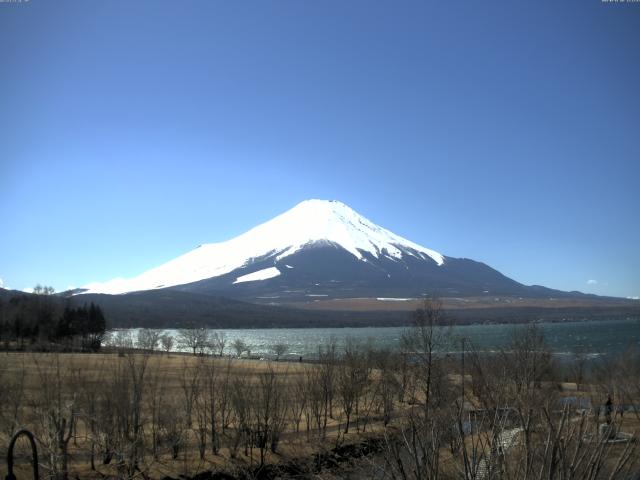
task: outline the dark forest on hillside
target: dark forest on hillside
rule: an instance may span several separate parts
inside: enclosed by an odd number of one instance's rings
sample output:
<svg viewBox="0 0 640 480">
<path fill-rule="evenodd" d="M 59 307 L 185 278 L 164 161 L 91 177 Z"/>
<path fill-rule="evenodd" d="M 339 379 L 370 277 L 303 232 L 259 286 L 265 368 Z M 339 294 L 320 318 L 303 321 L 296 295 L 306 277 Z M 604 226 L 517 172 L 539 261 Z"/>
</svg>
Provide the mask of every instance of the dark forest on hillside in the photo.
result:
<svg viewBox="0 0 640 480">
<path fill-rule="evenodd" d="M 99 351 L 106 329 L 106 320 L 101 308 L 93 302 L 77 306 L 73 306 L 62 298 L 54 296 L 51 288 L 37 286 L 33 294 L 12 296 L 5 300 L 0 298 L 0 341 L 4 348 L 20 350 L 31 349 L 37 350 L 92 351 Z"/>
</svg>

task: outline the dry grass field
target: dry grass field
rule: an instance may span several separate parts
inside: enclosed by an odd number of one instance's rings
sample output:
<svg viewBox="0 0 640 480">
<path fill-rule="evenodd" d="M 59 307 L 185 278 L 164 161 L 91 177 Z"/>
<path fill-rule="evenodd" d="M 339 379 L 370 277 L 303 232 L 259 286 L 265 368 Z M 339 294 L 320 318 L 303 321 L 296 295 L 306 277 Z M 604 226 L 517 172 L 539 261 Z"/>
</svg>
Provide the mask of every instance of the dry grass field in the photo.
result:
<svg viewBox="0 0 640 480">
<path fill-rule="evenodd" d="M 0 455 L 5 458 L 10 434 L 25 427 L 37 436 L 42 478 L 69 479 L 190 478 L 202 471 L 227 472 L 235 478 L 284 478 L 298 467 L 303 473 L 295 478 L 365 478 L 374 470 L 379 478 L 505 479 L 531 478 L 532 472 L 545 471 L 544 478 L 625 479 L 640 469 L 640 457 L 636 436 L 640 423 L 640 355 L 632 350 L 586 374 L 579 361 L 560 376 L 539 329 L 531 325 L 515 335 L 508 351 L 490 357 L 468 352 L 463 376 L 458 359 L 433 356 L 439 333 L 431 323 L 415 328 L 404 353 L 372 350 L 348 342 L 340 353 L 329 345 L 319 347 L 320 357 L 316 363 L 269 361 L 134 350 L 97 354 L 0 352 Z M 21 439 L 16 451 L 18 478 L 29 478 L 27 443 Z M 616 426 L 615 442 L 601 433 L 607 421 Z M 619 406 L 608 410 L 605 402 L 609 396 L 628 407 L 623 416 Z M 6 463 L 1 462 L 0 476 L 7 475 Z"/>
<path fill-rule="evenodd" d="M 486 295 L 474 297 L 443 297 L 439 299 L 442 303 L 442 307 L 447 310 L 490 309 L 531 307 L 560 309 L 579 308 L 633 306 L 638 304 L 628 300 L 608 298 L 594 300 L 589 298 L 526 298 L 507 296 Z M 290 306 L 303 309 L 337 311 L 400 311 L 413 312 L 422 305 L 423 300 L 419 298 L 398 299 L 390 298 L 344 298 L 327 300 L 317 299 L 304 303 L 303 302 L 291 303 Z"/>
<path fill-rule="evenodd" d="M 305 458 L 326 447 L 356 440 L 360 434 L 380 429 L 379 408 L 371 390 L 360 399 L 358 408 L 367 410 L 351 414 L 351 431 L 345 435 L 345 415 L 336 394 L 327 407 L 321 388 L 321 367 L 313 364 L 195 356 L 184 354 L 83 354 L 1 353 L 0 358 L 2 380 L 6 384 L 0 436 L 0 455 L 5 459 L 10 431 L 27 428 L 37 434 L 41 464 L 54 464 L 59 458 L 60 450 L 56 444 L 60 428 L 51 425 L 51 417 L 75 423 L 71 432 L 68 427 L 62 434 L 69 434 L 68 451 L 70 476 L 84 478 L 120 477 L 116 458 L 128 456 L 127 448 L 117 436 L 125 436 L 124 443 L 134 443 L 131 436 L 138 435 L 141 445 L 137 469 L 152 478 L 193 474 L 205 470 L 233 471 L 260 464 L 285 462 L 293 458 Z M 260 460 L 259 440 L 251 439 L 245 449 L 245 438 L 238 438 L 240 423 L 251 424 L 253 431 L 261 428 L 259 415 L 275 415 L 280 425 L 264 424 L 266 430 L 277 430 L 278 444 L 275 454 L 269 442 L 264 447 L 264 459 Z M 18 460 L 17 471 L 27 475 L 27 442 L 21 439 L 17 446 Z M 141 432 L 117 431 L 122 427 L 116 417 L 126 425 L 137 415 Z M 213 455 L 211 434 L 213 416 L 217 424 L 217 452 Z M 44 465 L 41 471 L 44 478 L 56 474 Z M 104 463 L 105 452 L 115 452 L 109 464 Z M 0 463 L 0 476 L 6 476 L 6 463 Z M 140 404 L 139 414 L 130 410 L 137 400 Z M 243 415 L 250 417 L 244 421 L 237 418 Z M 95 468 L 91 468 L 92 449 Z M 200 455 L 200 445 L 204 447 L 204 455 Z M 375 373 L 369 379 L 375 384 Z M 137 386 L 136 378 L 142 378 Z"/>
</svg>

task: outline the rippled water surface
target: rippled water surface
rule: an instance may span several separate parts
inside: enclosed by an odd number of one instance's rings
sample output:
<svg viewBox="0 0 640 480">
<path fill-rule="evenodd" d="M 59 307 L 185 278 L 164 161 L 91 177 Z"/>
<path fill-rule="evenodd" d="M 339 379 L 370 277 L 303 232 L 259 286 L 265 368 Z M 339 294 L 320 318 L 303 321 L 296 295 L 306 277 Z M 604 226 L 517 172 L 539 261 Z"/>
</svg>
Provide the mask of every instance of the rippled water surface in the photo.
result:
<svg viewBox="0 0 640 480">
<path fill-rule="evenodd" d="M 379 348 L 394 348 L 400 346 L 402 335 L 410 329 L 406 327 L 368 327 L 366 328 L 309 328 L 265 329 L 227 329 L 214 331 L 223 332 L 227 341 L 227 349 L 231 351 L 230 344 L 238 337 L 250 346 L 252 355 L 269 357 L 273 355 L 272 349 L 275 344 L 283 343 L 288 346 L 287 357 L 313 357 L 320 345 L 326 345 L 333 336 L 339 344 L 344 344 L 346 338 L 351 337 L 359 342 Z M 579 351 L 590 354 L 606 354 L 620 352 L 630 344 L 640 345 L 640 319 L 553 323 L 544 323 L 540 324 L 548 344 L 555 353 L 561 355 L 570 355 Z M 459 351 L 460 339 L 467 338 L 477 350 L 487 352 L 494 351 L 506 345 L 512 333 L 517 326 L 506 324 L 501 325 L 469 325 L 446 328 L 446 332 L 453 341 L 445 348 L 449 351 Z M 177 337 L 178 330 L 164 330 L 168 333 Z M 131 330 L 135 339 L 136 329 Z"/>
</svg>

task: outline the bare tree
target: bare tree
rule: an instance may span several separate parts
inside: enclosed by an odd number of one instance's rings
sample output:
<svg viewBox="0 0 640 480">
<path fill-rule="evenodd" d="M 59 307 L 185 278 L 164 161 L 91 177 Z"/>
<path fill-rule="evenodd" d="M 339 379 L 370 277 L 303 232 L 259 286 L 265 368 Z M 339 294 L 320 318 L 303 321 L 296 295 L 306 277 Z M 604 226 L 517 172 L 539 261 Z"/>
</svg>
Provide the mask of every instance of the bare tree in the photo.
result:
<svg viewBox="0 0 640 480">
<path fill-rule="evenodd" d="M 324 439 L 326 432 L 328 412 L 328 407 L 326 377 L 324 369 L 319 366 L 310 366 L 305 373 L 306 388 L 308 401 L 307 412 L 307 434 L 308 436 L 312 422 L 318 433 L 318 439 Z"/>
<path fill-rule="evenodd" d="M 55 289 L 53 287 L 40 285 L 41 284 L 37 284 L 33 289 L 33 294 L 38 295 L 52 295 L 55 293 Z"/>
<path fill-rule="evenodd" d="M 172 411 L 168 404 L 169 400 L 166 393 L 166 372 L 163 368 L 151 367 L 146 376 L 146 394 L 144 399 L 147 415 L 146 429 L 145 433 L 150 436 L 151 452 L 153 459 L 158 460 L 160 456 L 160 444 L 162 435 L 160 429 L 162 412 L 166 410 Z"/>
<path fill-rule="evenodd" d="M 163 350 L 168 354 L 171 352 L 174 346 L 174 340 L 173 336 L 170 335 L 166 333 L 160 336 L 160 342 Z"/>
<path fill-rule="evenodd" d="M 241 357 L 243 352 L 247 351 L 248 347 L 246 343 L 242 340 L 238 338 L 231 343 L 231 347 L 235 350 L 236 354 L 237 357 Z"/>
<path fill-rule="evenodd" d="M 227 340 L 224 332 L 212 332 L 210 340 L 210 347 L 215 354 L 221 357 L 224 355 L 224 351 L 226 346 Z"/>
<path fill-rule="evenodd" d="M 287 344 L 283 343 L 277 343 L 272 346 L 272 350 L 273 352 L 276 356 L 276 361 L 278 361 L 282 355 L 283 355 L 288 351 L 289 347 Z"/>
<path fill-rule="evenodd" d="M 618 393 L 618 397 L 632 409 L 637 419 L 640 419 L 640 405 L 637 400 L 640 399 L 640 350 L 635 344 L 630 344 L 625 350 L 622 355 L 612 367 L 610 371 L 613 372 Z M 620 413 L 623 414 L 624 407 L 620 407 Z"/>
<path fill-rule="evenodd" d="M 232 458 L 236 457 L 240 445 L 244 443 L 245 456 L 249 456 L 249 447 L 253 448 L 252 437 L 253 433 L 251 427 L 251 418 L 252 396 L 251 387 L 246 376 L 240 374 L 234 376 L 230 385 L 231 389 L 230 404 L 233 410 L 235 419 L 235 435 L 230 448 L 230 454 Z"/>
<path fill-rule="evenodd" d="M 395 401 L 401 386 L 395 374 L 395 363 L 400 357 L 387 350 L 381 350 L 375 353 L 375 366 L 378 371 L 378 376 L 376 382 L 375 394 L 379 403 L 378 404 L 383 414 L 383 422 L 384 426 L 388 425 L 395 409 Z"/>
<path fill-rule="evenodd" d="M 231 388 L 232 362 L 231 357 L 228 357 L 219 378 L 216 397 L 217 405 L 217 410 L 220 416 L 220 425 L 222 434 L 225 434 L 231 420 L 232 409 L 230 408 Z"/>
<path fill-rule="evenodd" d="M 26 370 L 23 359 L 19 367 L 9 370 L 4 362 L 0 362 L 0 384 L 3 386 L 0 389 L 0 403 L 3 407 L 0 410 L 0 429 L 10 437 L 15 432 L 21 421 L 25 398 L 25 384 Z"/>
<path fill-rule="evenodd" d="M 115 456 L 119 478 L 130 479 L 146 471 L 146 467 L 141 463 L 144 459 L 144 428 L 145 419 L 143 407 L 147 390 L 147 378 L 149 358 L 149 354 L 130 353 L 123 356 L 119 356 L 111 371 L 103 380 L 105 386 L 103 394 L 100 400 L 100 424 L 104 440 L 104 463 L 110 463 Z"/>
<path fill-rule="evenodd" d="M 90 469 L 96 471 L 96 466 L 95 460 L 96 456 L 96 449 L 100 442 L 100 400 L 104 385 L 101 380 L 102 376 L 107 374 L 104 361 L 99 364 L 95 378 L 90 377 L 84 370 L 74 370 L 74 383 L 73 387 L 79 395 L 79 413 L 78 418 L 83 422 L 85 429 L 85 437 L 88 439 L 89 445 Z"/>
<path fill-rule="evenodd" d="M 335 393 L 336 373 L 336 369 L 338 361 L 337 348 L 337 339 L 332 336 L 323 347 L 321 344 L 318 348 L 318 353 L 319 363 L 321 367 L 320 372 L 320 386 L 325 404 L 324 408 L 323 429 L 323 433 L 326 429 L 328 418 L 333 418 L 333 406 Z"/>
<path fill-rule="evenodd" d="M 160 332 L 156 330 L 146 329 L 140 329 L 137 334 L 136 345 L 138 349 L 147 350 L 151 352 L 155 351 L 158 347 L 160 339 Z"/>
<path fill-rule="evenodd" d="M 216 361 L 212 359 L 202 365 L 203 373 L 203 386 L 202 393 L 198 407 L 200 424 L 204 419 L 204 429 L 208 429 L 211 445 L 211 450 L 214 455 L 218 454 L 220 447 L 220 426 L 221 422 L 220 418 L 218 397 L 227 394 L 220 391 L 226 386 L 220 379 L 220 374 L 216 365 Z M 201 441 L 201 457 L 204 457 L 204 450 L 206 442 L 206 434 L 200 438 L 204 440 L 204 445 Z"/>
<path fill-rule="evenodd" d="M 571 372 L 573 375 L 573 380 L 576 384 L 576 389 L 579 391 L 584 380 L 586 375 L 586 370 L 588 358 L 587 353 L 582 345 L 575 350 L 571 364 Z"/>
<path fill-rule="evenodd" d="M 118 330 L 113 338 L 113 342 L 116 347 L 121 354 L 133 349 L 134 344 L 132 336 L 130 331 L 124 330 Z"/>
<path fill-rule="evenodd" d="M 195 420 L 193 429 L 195 433 L 197 446 L 200 460 L 204 460 L 210 432 L 213 433 L 213 438 L 215 441 L 215 430 L 210 430 L 211 424 L 215 429 L 215 404 L 213 403 L 215 394 L 215 367 L 212 359 L 206 359 L 202 356 L 198 362 L 198 381 L 194 383 L 195 391 L 193 406 Z M 213 378 L 209 378 L 211 374 Z M 209 390 L 213 387 L 213 391 Z"/>
<path fill-rule="evenodd" d="M 185 413 L 186 427 L 191 429 L 192 425 L 192 414 L 195 401 L 199 394 L 200 389 L 201 373 L 200 363 L 192 365 L 185 359 L 183 359 L 183 366 L 181 370 L 180 385 L 183 396 L 183 408 Z"/>
<path fill-rule="evenodd" d="M 38 421 L 38 435 L 47 453 L 48 463 L 52 477 L 61 480 L 67 480 L 69 475 L 68 463 L 69 457 L 69 443 L 74 434 L 75 418 L 78 414 L 77 395 L 69 393 L 73 390 L 69 386 L 72 372 L 63 368 L 60 363 L 60 358 L 58 354 L 48 356 L 44 365 L 35 355 L 32 360 L 37 367 L 39 387 L 37 391 L 37 396 L 34 400 L 33 409 L 36 413 Z"/>
<path fill-rule="evenodd" d="M 189 328 L 185 329 L 180 329 L 178 335 L 178 345 L 180 348 L 192 350 L 193 355 L 199 354 L 203 354 L 205 349 L 207 348 L 208 340 L 207 330 L 203 328 Z"/>
<path fill-rule="evenodd" d="M 363 363 L 357 346 L 351 336 L 346 341 L 344 354 L 337 367 L 337 390 L 343 411 L 346 418 L 346 422 L 344 430 L 345 435 L 349 431 L 351 416 L 358 402 L 362 392 L 363 382 Z"/>
<path fill-rule="evenodd" d="M 542 421 L 541 415 L 543 406 L 552 406 L 557 398 L 556 389 L 543 381 L 552 369 L 552 357 L 549 349 L 546 344 L 543 333 L 539 326 L 535 324 L 530 324 L 520 329 L 514 330 L 508 350 L 501 352 L 505 376 L 504 381 L 507 388 L 502 390 L 504 396 L 503 401 L 510 405 L 517 416 L 524 440 L 524 477 L 533 473 L 534 456 L 532 435 L 538 423 Z"/>
<path fill-rule="evenodd" d="M 275 453 L 277 448 L 281 433 L 284 428 L 286 416 L 286 403 L 282 395 L 283 391 L 279 378 L 275 371 L 269 366 L 266 372 L 259 374 L 257 387 L 253 399 L 251 411 L 253 415 L 252 423 L 253 427 L 252 429 L 260 455 L 260 466 L 264 465 L 265 459 L 265 455 L 268 449 Z"/>
<path fill-rule="evenodd" d="M 172 406 L 175 408 L 164 408 L 159 411 L 158 422 L 158 427 L 161 437 L 161 441 L 169 447 L 172 460 L 177 460 L 186 442 L 184 413 L 175 405 Z"/>
<path fill-rule="evenodd" d="M 303 414 L 307 410 L 308 396 L 308 391 L 304 373 L 297 373 L 289 384 L 289 407 L 295 426 L 296 433 L 300 432 L 300 425 Z"/>
<path fill-rule="evenodd" d="M 441 474 L 441 462 L 442 448 L 445 444 L 445 433 L 451 429 L 451 420 L 445 412 L 451 402 L 448 394 L 449 386 L 438 353 L 445 343 L 448 331 L 441 329 L 444 322 L 444 314 L 439 300 L 425 299 L 421 307 L 415 312 L 413 328 L 403 336 L 404 349 L 411 357 L 414 380 L 419 389 L 420 408 L 412 408 L 408 410 L 406 418 L 395 433 L 387 429 L 385 455 L 388 474 L 393 478 L 421 478 L 438 479 Z"/>
</svg>

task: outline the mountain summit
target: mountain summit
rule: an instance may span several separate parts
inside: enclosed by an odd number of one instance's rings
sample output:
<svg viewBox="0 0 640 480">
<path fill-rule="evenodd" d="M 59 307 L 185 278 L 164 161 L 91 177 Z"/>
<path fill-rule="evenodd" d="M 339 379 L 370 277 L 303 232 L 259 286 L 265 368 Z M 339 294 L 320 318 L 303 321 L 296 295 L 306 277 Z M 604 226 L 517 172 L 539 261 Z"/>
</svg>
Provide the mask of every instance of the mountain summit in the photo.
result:
<svg viewBox="0 0 640 480">
<path fill-rule="evenodd" d="M 229 241 L 202 245 L 187 253 L 131 279 L 115 279 L 105 283 L 87 285 L 81 293 L 119 294 L 160 289 L 169 289 L 195 293 L 221 295 L 244 300 L 272 303 L 310 301 L 319 299 L 392 297 L 407 298 L 433 294 L 442 296 L 503 295 L 542 296 L 551 291 L 540 287 L 527 287 L 506 277 L 483 263 L 446 256 L 401 237 L 375 224 L 340 201 L 306 200 L 278 216 Z"/>
<path fill-rule="evenodd" d="M 366 261 L 366 256 L 400 259 L 407 254 L 422 259 L 430 259 L 440 266 L 444 263 L 444 257 L 439 253 L 416 244 L 376 225 L 343 203 L 335 200 L 330 201 L 313 199 L 304 201 L 282 214 L 229 241 L 219 243 L 205 244 L 175 259 L 131 279 L 117 279 L 101 284 L 90 284 L 85 287 L 87 293 L 99 293 L 116 294 L 182 285 L 220 276 L 239 269 L 247 269 L 259 259 L 272 258 L 274 266 L 236 278 L 236 283 L 273 278 L 281 273 L 274 265 L 305 248 L 321 245 L 332 245 L 337 248 L 341 248 L 353 255 L 356 259 Z"/>
</svg>

